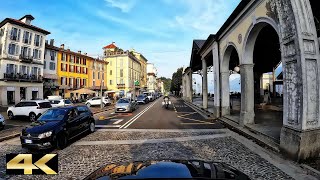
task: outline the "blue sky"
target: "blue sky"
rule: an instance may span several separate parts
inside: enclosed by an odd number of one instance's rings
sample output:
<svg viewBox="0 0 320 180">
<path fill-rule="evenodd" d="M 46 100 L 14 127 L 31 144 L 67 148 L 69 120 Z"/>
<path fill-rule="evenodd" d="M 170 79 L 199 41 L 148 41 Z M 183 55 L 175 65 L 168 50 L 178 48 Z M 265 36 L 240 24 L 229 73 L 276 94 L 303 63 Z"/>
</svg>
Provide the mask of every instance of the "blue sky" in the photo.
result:
<svg viewBox="0 0 320 180">
<path fill-rule="evenodd" d="M 114 41 L 116 45 L 123 49 L 129 49 L 133 48 L 137 51 L 142 53 L 148 59 L 150 63 L 154 63 L 158 69 L 158 76 L 171 77 L 173 72 L 178 68 L 184 66 L 188 66 L 190 58 L 191 48 L 193 39 L 206 39 L 211 32 L 215 34 L 241 0 L 203 0 L 199 1 L 193 0 L 13 0 L 1 2 L 0 13 L 1 20 L 7 17 L 19 18 L 26 14 L 32 14 L 35 18 L 33 24 L 51 32 L 47 39 L 55 38 L 55 45 L 58 46 L 63 43 L 72 50 L 86 52 L 90 55 L 95 56 L 102 54 L 102 47 L 109 44 Z"/>
</svg>

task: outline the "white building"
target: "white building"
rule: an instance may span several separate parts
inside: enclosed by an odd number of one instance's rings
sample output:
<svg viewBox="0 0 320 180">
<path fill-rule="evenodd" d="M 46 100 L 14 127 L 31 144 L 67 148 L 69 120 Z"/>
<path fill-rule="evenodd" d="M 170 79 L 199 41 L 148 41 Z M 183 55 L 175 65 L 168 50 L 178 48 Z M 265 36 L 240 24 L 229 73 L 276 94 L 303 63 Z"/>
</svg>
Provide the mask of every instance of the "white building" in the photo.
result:
<svg viewBox="0 0 320 180">
<path fill-rule="evenodd" d="M 44 98 L 48 98 L 46 97 L 52 95 L 56 94 L 54 92 L 59 89 L 58 79 L 57 70 L 57 59 L 59 48 L 55 46 L 54 45 L 54 39 L 51 39 L 49 43 L 46 40 L 45 47 L 44 65 L 43 76 L 43 94 Z"/>
<path fill-rule="evenodd" d="M 0 97 L 0 105 L 4 106 L 17 103 L 22 99 L 28 99 L 43 98 L 43 67 L 46 35 L 50 34 L 50 32 L 30 24 L 34 18 L 32 15 L 27 15 L 18 20 L 9 18 L 4 19 L 0 24 Z"/>
<path fill-rule="evenodd" d="M 155 91 L 157 88 L 157 79 L 156 81 L 157 73 L 157 69 L 155 68 L 153 63 L 148 63 L 147 66 L 147 88 L 149 92 L 155 92 Z"/>
</svg>

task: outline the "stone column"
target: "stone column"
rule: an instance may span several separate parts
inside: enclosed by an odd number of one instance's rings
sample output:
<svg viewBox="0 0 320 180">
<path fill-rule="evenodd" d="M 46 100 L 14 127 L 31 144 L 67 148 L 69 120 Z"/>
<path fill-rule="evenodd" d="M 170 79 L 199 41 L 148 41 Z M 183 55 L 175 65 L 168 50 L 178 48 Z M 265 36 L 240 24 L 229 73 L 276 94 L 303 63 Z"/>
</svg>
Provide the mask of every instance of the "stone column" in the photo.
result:
<svg viewBox="0 0 320 180">
<path fill-rule="evenodd" d="M 191 103 L 193 100 L 193 86 L 192 82 L 193 84 L 192 79 L 192 71 L 188 73 L 187 82 L 188 80 L 188 87 L 187 88 L 189 93 L 188 94 L 188 99 Z"/>
<path fill-rule="evenodd" d="M 230 100 L 229 79 L 230 75 L 229 72 L 222 72 L 220 73 L 221 81 L 221 116 L 229 115 L 230 113 Z"/>
<path fill-rule="evenodd" d="M 203 108 L 206 109 L 208 108 L 208 90 L 207 75 L 207 63 L 205 59 L 202 59 L 202 69 L 203 73 L 202 82 L 202 86 L 203 102 Z"/>
<path fill-rule="evenodd" d="M 217 42 L 214 42 L 212 49 L 213 60 L 214 76 L 214 116 L 216 117 L 220 117 L 220 72 L 219 61 L 218 44 Z"/>
<path fill-rule="evenodd" d="M 255 117 L 254 110 L 254 81 L 253 68 L 253 64 L 242 64 L 241 66 L 240 64 L 241 84 L 241 107 L 240 120 L 239 124 L 242 126 L 249 124 L 254 124 L 254 115 Z"/>
</svg>

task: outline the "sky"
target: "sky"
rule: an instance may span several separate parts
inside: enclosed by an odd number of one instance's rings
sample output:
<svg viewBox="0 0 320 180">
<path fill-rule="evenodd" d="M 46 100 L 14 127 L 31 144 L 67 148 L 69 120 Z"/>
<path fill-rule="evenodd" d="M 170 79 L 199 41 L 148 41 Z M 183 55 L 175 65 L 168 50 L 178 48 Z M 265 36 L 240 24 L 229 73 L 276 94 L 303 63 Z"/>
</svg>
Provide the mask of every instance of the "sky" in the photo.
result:
<svg viewBox="0 0 320 180">
<path fill-rule="evenodd" d="M 65 44 L 65 47 L 75 51 L 81 50 L 95 57 L 102 54 L 102 47 L 111 43 L 115 42 L 117 46 L 125 50 L 133 49 L 141 53 L 147 58 L 149 63 L 154 63 L 158 70 L 158 76 L 162 76 L 170 78 L 175 71 L 180 67 L 187 67 L 189 64 L 193 39 L 205 39 L 211 34 L 216 33 L 241 0 L 203 0 L 199 1 L 193 0 L 15 0 L 1 1 L 0 12 L 0 18 L 3 19 L 9 17 L 18 19 L 26 14 L 32 14 L 35 18 L 32 24 L 47 30 L 52 33 L 46 39 L 55 39 L 55 45 Z"/>
</svg>

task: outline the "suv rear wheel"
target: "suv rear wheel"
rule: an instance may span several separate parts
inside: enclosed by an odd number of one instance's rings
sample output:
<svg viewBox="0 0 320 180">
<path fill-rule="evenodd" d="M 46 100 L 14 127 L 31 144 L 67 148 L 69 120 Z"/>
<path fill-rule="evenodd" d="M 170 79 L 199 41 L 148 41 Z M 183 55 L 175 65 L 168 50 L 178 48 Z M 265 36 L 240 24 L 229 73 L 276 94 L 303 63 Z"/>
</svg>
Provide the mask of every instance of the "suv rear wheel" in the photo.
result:
<svg viewBox="0 0 320 180">
<path fill-rule="evenodd" d="M 12 112 L 10 110 L 8 113 L 8 117 L 11 121 L 14 117 L 14 116 Z"/>
<path fill-rule="evenodd" d="M 32 122 L 36 121 L 36 114 L 32 112 L 29 114 L 29 120 Z"/>
</svg>

